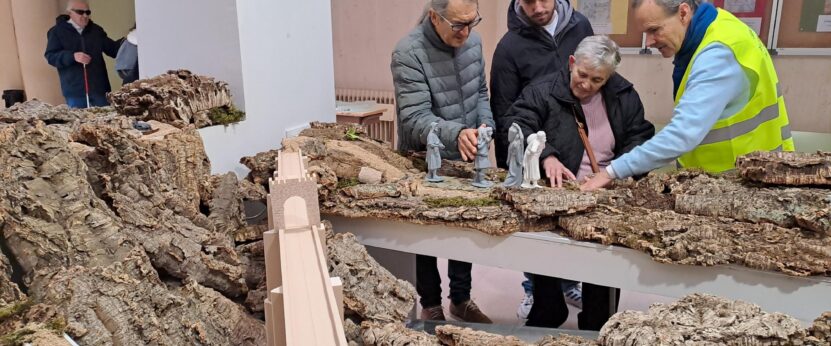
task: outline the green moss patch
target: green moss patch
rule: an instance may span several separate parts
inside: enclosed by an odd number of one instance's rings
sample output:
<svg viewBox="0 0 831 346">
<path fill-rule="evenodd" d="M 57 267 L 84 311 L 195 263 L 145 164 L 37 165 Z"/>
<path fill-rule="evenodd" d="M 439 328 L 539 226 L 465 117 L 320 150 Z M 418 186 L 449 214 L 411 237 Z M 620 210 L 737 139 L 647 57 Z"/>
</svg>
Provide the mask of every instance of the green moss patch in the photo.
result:
<svg viewBox="0 0 831 346">
<path fill-rule="evenodd" d="M 220 107 L 214 108 L 210 110 L 208 116 L 211 121 L 213 125 L 226 125 L 242 121 L 245 117 L 245 113 L 239 110 L 232 106 L 228 106 L 226 107 Z"/>
<path fill-rule="evenodd" d="M 457 207 L 477 207 L 496 206 L 501 204 L 498 200 L 491 198 L 482 198 L 468 199 L 460 197 L 454 197 L 452 198 L 425 198 L 423 201 L 432 208 Z"/>
<path fill-rule="evenodd" d="M 337 187 L 338 189 L 342 189 L 355 186 L 361 183 L 355 178 L 341 178 L 339 179 L 338 180 Z"/>
</svg>

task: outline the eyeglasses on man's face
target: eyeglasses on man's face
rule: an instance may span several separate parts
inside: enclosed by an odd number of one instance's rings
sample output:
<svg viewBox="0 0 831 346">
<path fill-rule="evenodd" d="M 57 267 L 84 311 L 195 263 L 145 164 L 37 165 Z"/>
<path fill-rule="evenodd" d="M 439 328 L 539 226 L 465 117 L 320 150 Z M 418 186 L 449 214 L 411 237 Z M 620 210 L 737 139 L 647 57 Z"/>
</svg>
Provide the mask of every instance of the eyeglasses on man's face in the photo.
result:
<svg viewBox="0 0 831 346">
<path fill-rule="evenodd" d="M 87 9 L 88 10 L 78 9 L 71 9 L 71 11 L 79 15 L 83 15 L 90 16 L 92 12 L 91 10 Z"/>
<path fill-rule="evenodd" d="M 450 21 L 442 15 L 436 11 L 436 14 L 444 20 L 450 27 L 453 32 L 459 32 L 463 30 L 466 26 L 471 29 L 476 26 L 484 19 L 480 16 L 477 10 L 477 17 L 473 20 L 469 22 L 465 23 L 454 23 Z"/>
</svg>

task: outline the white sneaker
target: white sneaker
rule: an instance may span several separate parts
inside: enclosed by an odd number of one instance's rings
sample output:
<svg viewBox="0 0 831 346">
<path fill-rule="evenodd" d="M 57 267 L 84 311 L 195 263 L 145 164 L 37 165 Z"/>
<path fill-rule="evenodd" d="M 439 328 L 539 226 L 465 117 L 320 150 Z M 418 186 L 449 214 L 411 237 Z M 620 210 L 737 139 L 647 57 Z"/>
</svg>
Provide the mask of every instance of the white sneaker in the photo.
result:
<svg viewBox="0 0 831 346">
<path fill-rule="evenodd" d="M 531 309 L 533 305 L 534 300 L 533 295 L 527 293 L 518 307 L 517 312 L 517 318 L 522 320 L 526 320 Z"/>
<path fill-rule="evenodd" d="M 566 303 L 571 305 L 579 309 L 582 309 L 582 293 L 581 289 L 579 285 L 575 285 L 570 287 L 565 291 L 563 292 Z"/>
</svg>

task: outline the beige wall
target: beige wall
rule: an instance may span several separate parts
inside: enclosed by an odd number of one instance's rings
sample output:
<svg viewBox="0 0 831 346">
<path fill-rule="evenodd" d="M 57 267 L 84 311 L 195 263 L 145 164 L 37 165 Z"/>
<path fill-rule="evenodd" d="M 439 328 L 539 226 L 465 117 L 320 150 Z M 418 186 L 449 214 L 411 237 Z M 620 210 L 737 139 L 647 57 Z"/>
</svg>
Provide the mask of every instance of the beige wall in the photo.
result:
<svg viewBox="0 0 831 346">
<path fill-rule="evenodd" d="M 338 88 L 392 90 L 392 78 L 389 67 L 391 52 L 396 42 L 412 28 L 426 1 L 404 0 L 332 0 L 335 56 L 335 81 Z M 831 57 L 813 57 L 775 56 L 774 60 L 782 85 L 793 127 L 797 131 L 806 131 L 831 133 L 831 117 L 828 110 L 831 104 L 827 89 L 831 82 Z M 648 118 L 657 123 L 667 123 L 671 115 L 672 105 L 671 59 L 664 59 L 658 56 L 624 55 L 619 72 L 634 83 L 642 98 Z M 487 67 L 490 71 L 490 59 L 496 44 L 507 29 L 506 13 L 509 0 L 480 1 L 480 12 L 485 20 L 475 29 L 482 35 Z"/>
<path fill-rule="evenodd" d="M 135 0 L 90 0 L 90 6 L 94 13 L 92 17 L 96 24 L 102 26 L 107 33 L 109 37 L 115 40 L 125 37 L 135 23 Z M 105 59 L 110 82 L 113 90 L 117 90 L 122 85 L 122 81 L 115 71 L 115 60 L 104 54 Z"/>
<path fill-rule="evenodd" d="M 40 1 L 22 0 L 11 0 L 12 14 L 14 20 L 16 38 L 18 45 L 20 64 L 26 96 L 30 99 L 35 98 L 54 104 L 64 103 L 56 70 L 46 62 L 44 55 L 47 31 L 55 24 L 55 18 L 59 13 L 57 1 L 51 0 Z"/>
<path fill-rule="evenodd" d="M 389 69 L 391 52 L 398 40 L 413 28 L 422 12 L 426 1 L 412 0 L 332 0 L 332 15 L 335 58 L 335 80 L 337 88 L 355 88 L 379 90 L 392 90 L 392 77 Z M 476 29 L 483 38 L 484 52 L 489 61 L 498 40 L 507 27 L 506 13 L 501 9 L 507 8 L 508 0 L 480 0 L 480 14 L 485 20 Z"/>
<path fill-rule="evenodd" d="M 14 32 L 14 24 L 12 20 L 11 9 L 11 0 L 0 0 L 0 91 L 11 89 L 23 89 L 23 81 L 20 69 L 20 62 L 18 56 L 17 44 Z M 0 101 L 0 108 L 4 107 L 4 103 Z"/>
</svg>

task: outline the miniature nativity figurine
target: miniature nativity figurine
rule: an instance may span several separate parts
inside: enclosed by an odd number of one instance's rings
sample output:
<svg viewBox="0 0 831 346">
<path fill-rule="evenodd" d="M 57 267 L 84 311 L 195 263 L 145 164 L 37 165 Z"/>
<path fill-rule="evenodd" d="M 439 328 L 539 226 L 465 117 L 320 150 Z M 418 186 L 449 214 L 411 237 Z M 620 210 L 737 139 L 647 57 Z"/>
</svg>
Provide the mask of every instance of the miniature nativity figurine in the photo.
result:
<svg viewBox="0 0 831 346">
<path fill-rule="evenodd" d="M 438 123 L 433 122 L 427 137 L 427 148 L 426 159 L 428 171 L 425 180 L 429 182 L 441 182 L 445 179 L 438 175 L 438 171 L 441 167 L 441 156 L 440 151 L 446 147 L 442 144 L 437 133 L 438 129 L 437 127 Z"/>
<path fill-rule="evenodd" d="M 493 128 L 489 127 L 479 127 L 478 132 L 477 153 L 474 162 L 475 175 L 474 180 L 471 184 L 476 187 L 485 188 L 491 187 L 493 183 L 489 181 L 485 180 L 485 170 L 491 168 L 490 160 L 488 156 L 489 152 L 489 144 L 492 139 Z"/>
<path fill-rule="evenodd" d="M 521 127 L 514 122 L 509 129 L 508 135 L 509 143 L 507 159 L 508 173 L 503 183 L 503 187 L 518 187 L 522 184 L 523 176 L 523 158 L 525 149 L 524 144 L 525 139 L 522 133 Z"/>
<path fill-rule="evenodd" d="M 540 179 L 539 158 L 544 148 L 546 141 L 546 135 L 544 131 L 540 131 L 530 135 L 527 140 L 528 147 L 527 145 L 524 155 L 524 170 L 522 188 L 539 188 L 538 181 Z"/>
</svg>

